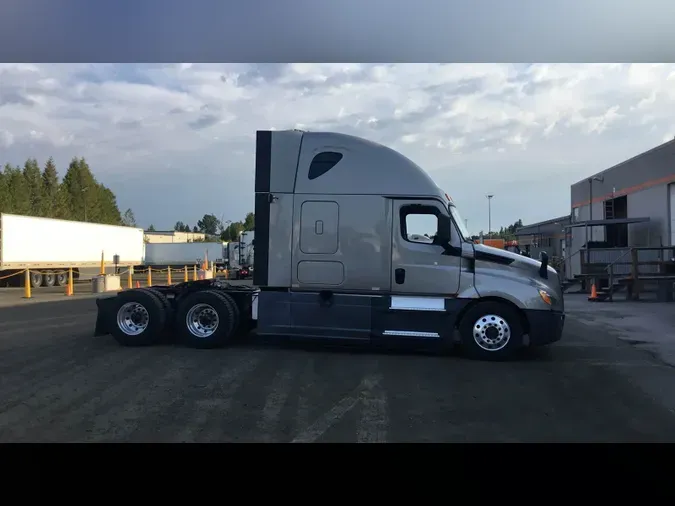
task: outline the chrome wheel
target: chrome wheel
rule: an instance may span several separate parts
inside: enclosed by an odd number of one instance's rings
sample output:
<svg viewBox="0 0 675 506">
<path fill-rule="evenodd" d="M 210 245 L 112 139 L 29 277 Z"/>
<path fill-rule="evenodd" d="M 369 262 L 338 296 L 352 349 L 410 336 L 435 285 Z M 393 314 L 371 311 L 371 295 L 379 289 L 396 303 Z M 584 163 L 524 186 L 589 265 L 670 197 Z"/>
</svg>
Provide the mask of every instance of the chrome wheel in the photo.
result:
<svg viewBox="0 0 675 506">
<path fill-rule="evenodd" d="M 186 326 L 190 333 L 196 337 L 201 338 L 207 338 L 214 334 L 218 327 L 219 323 L 219 319 L 218 314 L 214 308 L 207 304 L 201 303 L 195 305 L 187 312 L 186 319 Z"/>
<path fill-rule="evenodd" d="M 117 317 L 117 324 L 119 328 L 124 334 L 132 336 L 138 335 L 142 333 L 147 329 L 149 322 L 149 315 L 147 309 L 142 305 L 136 302 L 130 302 L 125 304 L 118 310 Z"/>
<path fill-rule="evenodd" d="M 510 327 L 505 319 L 497 315 L 490 314 L 480 318 L 474 323 L 473 330 L 473 337 L 476 344 L 484 350 L 491 352 L 499 351 L 507 345 L 511 337 L 511 331 Z"/>
</svg>

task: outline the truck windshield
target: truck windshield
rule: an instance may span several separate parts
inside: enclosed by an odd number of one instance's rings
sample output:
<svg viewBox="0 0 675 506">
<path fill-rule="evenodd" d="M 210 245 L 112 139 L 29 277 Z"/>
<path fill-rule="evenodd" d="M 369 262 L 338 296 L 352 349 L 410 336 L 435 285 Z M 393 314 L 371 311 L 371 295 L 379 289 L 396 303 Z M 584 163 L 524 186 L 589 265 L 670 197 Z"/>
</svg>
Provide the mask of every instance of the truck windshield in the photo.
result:
<svg viewBox="0 0 675 506">
<path fill-rule="evenodd" d="M 455 205 L 449 204 L 448 206 L 450 214 L 456 225 L 461 235 L 463 240 L 468 241 L 470 237 L 470 235 L 466 227 L 466 222 L 461 216 Z"/>
</svg>

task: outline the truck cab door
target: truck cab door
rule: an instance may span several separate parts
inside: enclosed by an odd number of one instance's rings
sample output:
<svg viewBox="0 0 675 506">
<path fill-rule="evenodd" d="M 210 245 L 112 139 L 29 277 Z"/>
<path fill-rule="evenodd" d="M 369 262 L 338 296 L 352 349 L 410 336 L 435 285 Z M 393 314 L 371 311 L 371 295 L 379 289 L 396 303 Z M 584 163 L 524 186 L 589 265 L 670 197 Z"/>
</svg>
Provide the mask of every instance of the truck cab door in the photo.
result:
<svg viewBox="0 0 675 506">
<path fill-rule="evenodd" d="M 440 297 L 453 297 L 458 293 L 460 285 L 461 261 L 461 245 L 457 236 L 451 239 L 458 244 L 448 252 L 441 244 L 435 244 L 433 238 L 437 233 L 439 225 L 439 215 L 448 215 L 447 208 L 438 200 L 394 200 L 392 237 L 391 290 L 392 294 L 426 295 Z"/>
</svg>

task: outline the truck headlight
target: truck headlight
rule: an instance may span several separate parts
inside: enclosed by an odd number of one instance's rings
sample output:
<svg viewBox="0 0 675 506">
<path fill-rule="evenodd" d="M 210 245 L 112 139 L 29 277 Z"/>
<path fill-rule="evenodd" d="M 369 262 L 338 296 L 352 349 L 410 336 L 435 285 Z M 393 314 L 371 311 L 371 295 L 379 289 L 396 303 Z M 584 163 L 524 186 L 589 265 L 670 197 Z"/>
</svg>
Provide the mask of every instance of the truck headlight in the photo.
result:
<svg viewBox="0 0 675 506">
<path fill-rule="evenodd" d="M 549 293 L 544 290 L 539 289 L 541 290 L 538 290 L 540 296 L 544 303 L 548 305 L 552 305 L 552 299 Z"/>
</svg>

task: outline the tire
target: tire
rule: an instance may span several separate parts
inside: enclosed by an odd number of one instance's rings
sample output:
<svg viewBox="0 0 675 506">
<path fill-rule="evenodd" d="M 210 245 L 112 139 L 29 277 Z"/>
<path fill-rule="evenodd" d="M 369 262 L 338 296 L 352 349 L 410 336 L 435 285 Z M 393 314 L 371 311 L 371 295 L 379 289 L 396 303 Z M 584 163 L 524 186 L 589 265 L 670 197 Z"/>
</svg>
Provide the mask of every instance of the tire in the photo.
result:
<svg viewBox="0 0 675 506">
<path fill-rule="evenodd" d="M 32 288 L 38 288 L 42 285 L 43 281 L 43 276 L 42 272 L 38 271 L 31 271 L 30 274 L 30 284 Z"/>
<path fill-rule="evenodd" d="M 233 328 L 232 332 L 236 332 L 239 325 L 241 316 L 239 308 L 233 297 L 230 294 L 226 293 L 215 292 L 224 297 L 229 302 L 233 309 L 234 318 L 233 323 Z"/>
<path fill-rule="evenodd" d="M 53 287 L 56 283 L 56 276 L 53 272 L 49 271 L 45 271 L 47 272 L 43 272 L 43 285 L 46 287 Z"/>
<path fill-rule="evenodd" d="M 150 287 L 143 287 L 136 290 L 146 291 L 153 294 L 158 298 L 162 305 L 164 309 L 166 317 L 165 329 L 167 330 L 173 326 L 174 318 L 174 311 L 173 307 L 171 303 L 164 293 L 157 289 Z"/>
<path fill-rule="evenodd" d="M 68 273 L 66 272 L 60 272 L 55 275 L 55 282 L 57 286 L 66 286 L 68 282 Z"/>
<path fill-rule="evenodd" d="M 145 291 L 151 293 L 157 297 L 161 301 L 162 305 L 167 313 L 168 317 L 172 311 L 172 306 L 168 298 L 161 291 L 151 287 L 142 287 L 135 290 Z"/>
<path fill-rule="evenodd" d="M 479 360 L 494 361 L 500 361 L 512 359 L 517 352 L 523 348 L 523 328 L 519 314 L 507 304 L 494 301 L 485 301 L 469 309 L 460 322 L 459 331 L 463 348 L 468 357 Z"/>
<path fill-rule="evenodd" d="M 191 293 L 179 305 L 176 315 L 175 323 L 178 338 L 184 344 L 190 347 L 203 349 L 221 347 L 227 344 L 232 338 L 234 333 L 236 320 L 235 305 L 231 302 L 232 298 L 217 291 L 209 290 Z"/>
<path fill-rule="evenodd" d="M 112 308 L 110 316 L 111 321 L 110 332 L 117 342 L 123 346 L 147 346 L 156 344 L 160 342 L 166 325 L 166 313 L 163 303 L 155 294 L 143 289 L 119 292 L 116 298 L 116 303 Z"/>
</svg>

